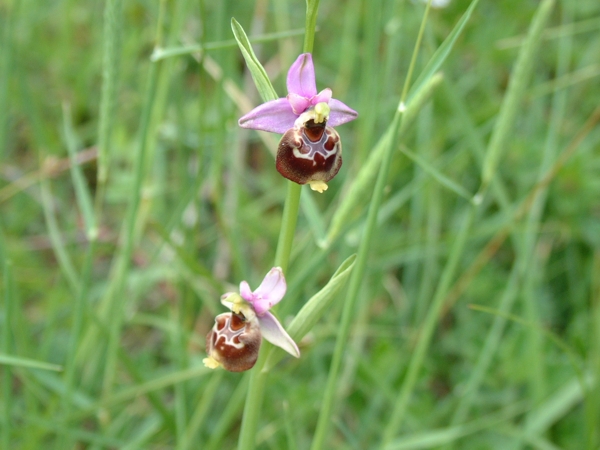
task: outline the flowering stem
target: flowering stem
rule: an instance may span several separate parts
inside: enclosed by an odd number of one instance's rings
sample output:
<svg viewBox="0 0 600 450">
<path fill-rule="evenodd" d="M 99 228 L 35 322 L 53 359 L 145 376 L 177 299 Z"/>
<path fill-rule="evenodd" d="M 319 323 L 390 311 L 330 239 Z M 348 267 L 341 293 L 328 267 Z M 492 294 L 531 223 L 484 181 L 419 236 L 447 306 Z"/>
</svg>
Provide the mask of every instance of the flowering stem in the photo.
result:
<svg viewBox="0 0 600 450">
<path fill-rule="evenodd" d="M 280 232 L 275 259 L 275 266 L 281 267 L 284 273 L 286 273 L 289 262 L 297 220 L 298 214 L 301 190 L 302 186 L 294 182 L 288 181 L 288 189 L 283 214 Z"/>
<path fill-rule="evenodd" d="M 255 448 L 256 432 L 264 395 L 264 390 L 268 372 L 263 370 L 271 345 L 270 343 L 263 341 L 257 362 L 250 374 L 250 379 L 246 399 L 238 445 L 238 450 L 250 450 Z M 288 266 L 298 214 L 301 189 L 301 185 L 288 181 L 288 188 L 275 260 L 275 265 L 281 267 L 285 273 Z"/>
<path fill-rule="evenodd" d="M 250 374 L 250 379 L 246 399 L 238 445 L 238 450 L 250 450 L 255 448 L 256 431 L 261 410 L 267 376 L 268 372 L 263 370 L 271 346 L 269 342 L 263 341 L 257 362 Z M 301 190 L 302 186 L 288 180 L 288 188 L 276 254 L 275 265 L 281 267 L 285 273 L 288 265 L 297 221 Z"/>
<path fill-rule="evenodd" d="M 306 29 L 303 49 L 304 53 L 312 53 L 314 41 L 314 37 L 316 26 L 317 13 L 319 4 L 319 0 L 306 0 L 307 8 L 305 25 Z"/>
<path fill-rule="evenodd" d="M 366 273 L 370 247 L 377 227 L 377 219 L 394 152 L 395 147 L 393 139 L 387 139 L 385 143 L 382 160 L 379 167 L 377 179 L 370 202 L 364 232 L 360 242 L 356 264 L 351 275 L 337 336 L 336 343 L 328 376 L 327 383 L 321 404 L 321 408 L 312 444 L 310 450 L 320 450 L 324 448 L 328 430 L 329 430 L 334 406 L 335 397 L 338 392 L 337 387 L 345 350 L 350 334 L 351 326 L 362 282 Z M 400 105 L 404 105 L 413 69 L 423 33 L 431 1 L 427 5 L 418 37 L 400 101 Z M 398 107 L 387 132 L 392 136 L 397 136 L 404 117 L 405 108 Z"/>
<path fill-rule="evenodd" d="M 238 444 L 238 450 L 250 450 L 255 448 L 256 433 L 264 395 L 264 391 L 268 372 L 263 370 L 271 345 L 267 342 L 263 342 L 258 359 L 251 373 L 243 415 L 241 429 Z M 287 196 L 285 203 L 275 259 L 275 266 L 281 267 L 284 273 L 287 271 L 297 222 L 302 186 L 288 180 Z M 312 53 L 319 0 L 307 0 L 306 28 L 303 53 Z"/>
</svg>

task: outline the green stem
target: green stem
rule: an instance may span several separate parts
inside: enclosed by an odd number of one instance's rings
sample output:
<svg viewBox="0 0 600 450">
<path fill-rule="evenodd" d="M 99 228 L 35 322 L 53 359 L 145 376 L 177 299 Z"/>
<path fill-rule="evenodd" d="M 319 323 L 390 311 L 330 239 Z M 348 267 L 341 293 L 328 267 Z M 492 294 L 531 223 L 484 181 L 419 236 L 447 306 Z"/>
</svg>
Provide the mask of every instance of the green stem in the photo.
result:
<svg viewBox="0 0 600 450">
<path fill-rule="evenodd" d="M 103 80 L 99 116 L 98 151 L 97 164 L 98 168 L 97 179 L 96 212 L 99 220 L 108 177 L 109 155 L 114 119 L 117 90 L 119 59 L 119 44 L 122 23 L 121 18 L 122 4 L 121 0 L 106 0 L 104 14 L 104 34 L 102 76 Z"/>
<path fill-rule="evenodd" d="M 380 448 L 385 449 L 396 435 L 404 419 L 413 392 L 418 380 L 418 376 L 422 367 L 447 295 L 453 281 L 456 277 L 456 272 L 460 259 L 464 252 L 467 240 L 472 229 L 472 224 L 478 209 L 478 205 L 470 205 L 464 215 L 458 234 L 450 251 L 448 259 L 425 319 L 420 329 L 418 340 L 416 344 L 400 390 L 382 436 Z"/>
<path fill-rule="evenodd" d="M 368 212 L 364 234 L 360 242 L 356 264 L 352 272 L 342 314 L 341 322 L 339 327 L 334 351 L 314 438 L 310 450 L 319 450 L 323 448 L 331 420 L 342 362 L 349 336 L 360 288 L 365 276 L 370 248 L 377 226 L 377 220 L 391 163 L 396 146 L 393 137 L 397 135 L 403 121 L 406 108 L 404 104 L 407 94 L 424 30 L 430 5 L 428 4 L 422 21 L 420 30 L 411 62 L 404 85 L 399 107 L 388 130 L 389 135 L 393 138 L 386 140 L 375 186 L 372 196 Z"/>
<path fill-rule="evenodd" d="M 247 393 L 238 445 L 238 450 L 250 450 L 254 448 L 257 428 L 262 405 L 268 372 L 263 370 L 271 345 L 267 342 L 263 342 L 259 357 L 250 375 L 249 388 Z M 297 221 L 300 200 L 301 186 L 290 181 L 288 185 L 288 190 L 276 254 L 275 265 L 281 267 L 285 273 L 289 264 L 289 260 Z"/>
<path fill-rule="evenodd" d="M 329 372 L 327 384 L 311 449 L 315 450 L 322 449 L 330 423 L 340 370 L 349 334 L 356 302 L 366 268 L 370 244 L 375 230 L 379 208 L 381 202 L 393 152 L 393 146 L 389 140 L 384 159 L 381 164 L 368 214 L 365 232 L 358 251 L 357 261 L 349 282 L 348 295 L 345 301 L 333 356 Z M 397 132 L 400 121 L 400 114 L 397 113 L 391 125 L 393 136 Z"/>
<path fill-rule="evenodd" d="M 146 101 L 141 115 L 140 136 L 140 141 L 135 160 L 133 185 L 131 191 L 130 200 L 123 230 L 123 245 L 121 254 L 117 257 L 113 282 L 109 287 L 108 302 L 108 316 L 110 323 L 103 383 L 103 397 L 108 398 L 112 393 L 113 383 L 115 379 L 120 336 L 124 310 L 124 305 L 121 300 L 125 297 L 124 291 L 134 246 L 136 227 L 140 225 L 137 220 L 138 209 L 142 199 L 142 188 L 145 172 L 149 141 L 152 130 L 152 115 L 157 95 L 159 72 L 162 62 L 151 64 L 150 69 Z M 160 6 L 156 37 L 157 46 L 162 44 L 162 29 L 164 22 L 166 0 L 162 0 Z"/>
<path fill-rule="evenodd" d="M 12 263 L 4 259 L 3 263 L 4 275 L 3 273 L 4 290 L 4 319 L 2 335 L 2 352 L 7 355 L 11 354 L 12 348 L 12 336 L 13 330 L 11 324 L 13 318 L 12 314 L 13 310 L 12 305 L 13 301 L 12 294 Z M 11 437 L 12 433 L 11 428 L 13 421 L 12 393 L 13 391 L 13 378 L 11 365 L 5 364 L 3 367 L 2 379 L 3 397 L 3 403 L 2 426 L 3 430 L 2 437 L 3 448 L 10 448 Z"/>
<path fill-rule="evenodd" d="M 281 267 L 284 273 L 286 272 L 289 262 L 297 220 L 300 201 L 301 190 L 302 186 L 293 182 L 289 181 L 286 200 L 285 202 L 282 220 L 280 232 L 275 259 L 275 266 Z"/>
<path fill-rule="evenodd" d="M 316 26 L 317 15 L 319 4 L 319 0 L 307 0 L 307 8 L 305 25 L 306 29 L 303 50 L 306 53 L 312 53 L 314 44 L 314 37 Z"/>
<path fill-rule="evenodd" d="M 250 450 L 255 448 L 256 433 L 263 400 L 268 372 L 263 370 L 271 345 L 264 341 L 257 361 L 250 375 L 249 386 L 246 399 L 238 445 L 238 450 Z M 275 265 L 281 267 L 284 273 L 287 271 L 297 222 L 302 186 L 289 181 L 276 254 Z M 306 29 L 303 52 L 312 53 L 314 42 L 314 37 L 319 0 L 307 0 Z"/>
<path fill-rule="evenodd" d="M 75 377 L 77 364 L 76 359 L 77 351 L 81 338 L 86 312 L 86 302 L 90 285 L 96 245 L 96 237 L 89 241 L 81 281 L 75 303 L 73 322 L 71 330 L 71 336 L 66 359 L 64 380 L 65 386 L 65 394 L 62 399 L 61 408 L 63 413 L 63 417 L 69 417 L 71 411 L 71 407 L 74 403 Z M 61 437 L 62 443 L 61 448 L 70 448 L 70 434 L 66 433 Z M 64 424 L 66 429 L 68 424 Z"/>
</svg>

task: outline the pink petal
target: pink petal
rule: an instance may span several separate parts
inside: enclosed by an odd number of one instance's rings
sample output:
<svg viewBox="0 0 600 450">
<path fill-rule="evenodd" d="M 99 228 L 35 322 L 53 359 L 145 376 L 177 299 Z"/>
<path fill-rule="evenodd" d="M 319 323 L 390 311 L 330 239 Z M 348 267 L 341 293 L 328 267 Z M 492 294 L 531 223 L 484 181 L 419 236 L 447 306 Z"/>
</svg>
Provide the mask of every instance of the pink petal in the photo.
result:
<svg viewBox="0 0 600 450">
<path fill-rule="evenodd" d="M 350 108 L 346 105 L 340 101 L 332 98 L 329 102 L 330 112 L 329 120 L 327 122 L 327 126 L 334 127 L 352 121 L 358 117 L 358 113 Z"/>
<path fill-rule="evenodd" d="M 293 93 L 289 93 L 287 97 L 291 107 L 294 114 L 299 115 L 303 113 L 310 105 L 311 107 L 311 102 L 306 98 L 299 95 Z"/>
<path fill-rule="evenodd" d="M 240 284 L 240 296 L 245 300 L 249 302 L 253 302 L 254 296 L 249 285 L 246 281 L 242 281 Z"/>
<path fill-rule="evenodd" d="M 260 316 L 267 312 L 270 308 L 279 302 L 285 294 L 287 288 L 285 279 L 281 268 L 275 267 L 269 271 L 258 288 L 252 294 L 253 297 L 252 304 L 257 315 Z"/>
<path fill-rule="evenodd" d="M 314 67 L 311 53 L 304 53 L 299 56 L 289 69 L 287 79 L 287 85 L 288 93 L 293 93 L 306 98 L 309 99 L 317 94 Z"/>
<path fill-rule="evenodd" d="M 262 316 L 257 316 L 259 323 L 262 336 L 271 343 L 281 348 L 296 358 L 300 358 L 300 352 L 296 344 L 282 326 L 275 316 L 269 312 L 267 312 Z"/>
<path fill-rule="evenodd" d="M 297 117 L 292 110 L 289 101 L 285 98 L 281 98 L 260 105 L 238 120 L 239 126 L 243 128 L 265 131 L 283 134 L 289 129 L 292 128 Z"/>
<path fill-rule="evenodd" d="M 326 88 L 320 92 L 315 96 L 311 99 L 310 103 L 311 105 L 315 105 L 322 102 L 329 103 L 331 99 L 332 93 L 331 89 L 330 88 Z"/>
</svg>

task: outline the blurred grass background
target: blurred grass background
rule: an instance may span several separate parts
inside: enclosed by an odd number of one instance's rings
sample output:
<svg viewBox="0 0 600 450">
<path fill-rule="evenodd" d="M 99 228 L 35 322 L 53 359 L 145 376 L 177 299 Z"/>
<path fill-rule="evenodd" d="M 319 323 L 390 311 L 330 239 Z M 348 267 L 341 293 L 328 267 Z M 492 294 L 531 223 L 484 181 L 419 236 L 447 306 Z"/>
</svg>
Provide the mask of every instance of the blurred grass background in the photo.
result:
<svg viewBox="0 0 600 450">
<path fill-rule="evenodd" d="M 245 279 L 255 288 L 272 265 L 286 189 L 272 162 L 278 137 L 239 129 L 236 120 L 260 101 L 232 37 L 229 20 L 234 16 L 251 36 L 268 38 L 253 45 L 280 95 L 285 95 L 285 74 L 302 47 L 305 2 L 80 1 L 1 0 L 0 11 L 0 254 L 3 270 L 0 305 L 2 449 L 129 448 L 233 448 L 237 440 L 247 376 L 204 369 L 204 337 L 222 308 L 218 297 Z M 389 448 L 600 449 L 600 167 L 598 117 L 600 61 L 600 6 L 596 0 L 564 1 L 556 1 L 517 106 L 490 188 L 474 218 L 436 322 L 436 328 Z M 359 300 L 328 441 L 329 448 L 368 449 L 378 445 L 406 379 L 407 370 L 470 204 L 465 198 L 478 192 L 486 153 L 520 48 L 539 3 L 535 1 L 481 1 L 442 68 L 444 79 L 397 147 Z M 305 188 L 291 264 L 287 274 L 289 291 L 277 314 L 288 319 L 318 290 L 359 244 L 371 191 L 357 199 L 337 238 L 323 246 L 331 220 L 392 118 L 397 105 L 425 6 L 419 3 L 386 0 L 333 2 L 321 0 L 314 55 L 318 89 L 327 88 L 360 113 L 359 120 L 338 128 L 344 147 L 344 166 L 322 196 Z M 301 360 L 284 359 L 271 373 L 258 436 L 258 448 L 305 449 L 311 444 L 344 295 L 301 344 Z M 417 66 L 416 76 L 471 3 L 453 0 L 446 8 L 431 10 Z M 268 36 L 291 31 L 287 38 Z"/>
</svg>

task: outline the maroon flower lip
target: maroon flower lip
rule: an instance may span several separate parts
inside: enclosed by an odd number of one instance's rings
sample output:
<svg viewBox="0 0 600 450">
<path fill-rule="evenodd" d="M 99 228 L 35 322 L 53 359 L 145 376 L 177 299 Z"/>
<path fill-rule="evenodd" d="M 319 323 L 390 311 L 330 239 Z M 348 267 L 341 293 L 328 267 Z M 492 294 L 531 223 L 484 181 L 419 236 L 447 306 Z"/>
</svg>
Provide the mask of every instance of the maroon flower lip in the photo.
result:
<svg viewBox="0 0 600 450">
<path fill-rule="evenodd" d="M 232 311 L 217 316 L 213 327 L 207 336 L 206 343 L 207 358 L 203 361 L 206 366 L 213 369 L 221 366 L 227 370 L 237 372 L 248 370 L 253 367 L 256 361 L 260 347 L 263 338 L 286 351 L 296 358 L 300 357 L 300 352 L 297 345 L 284 329 L 278 320 L 269 310 L 283 299 L 287 286 L 281 267 L 274 267 L 267 274 L 258 288 L 253 292 L 246 281 L 240 282 L 240 293 L 226 293 L 221 298 L 221 303 Z"/>
<path fill-rule="evenodd" d="M 295 127 L 286 132 L 279 143 L 276 161 L 276 168 L 284 177 L 299 184 L 304 184 L 317 181 L 328 182 L 338 173 L 342 163 L 342 148 L 339 134 L 331 127 L 326 126 L 326 123 L 317 124 L 311 119 L 302 128 Z"/>
<path fill-rule="evenodd" d="M 243 315 L 230 312 L 218 315 L 215 319 L 215 323 L 213 327 L 206 337 L 206 348 L 207 354 L 217 361 L 227 370 L 233 372 L 239 372 L 251 369 L 257 360 L 262 338 L 260 331 L 255 322 L 251 321 L 247 321 Z"/>
</svg>

